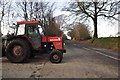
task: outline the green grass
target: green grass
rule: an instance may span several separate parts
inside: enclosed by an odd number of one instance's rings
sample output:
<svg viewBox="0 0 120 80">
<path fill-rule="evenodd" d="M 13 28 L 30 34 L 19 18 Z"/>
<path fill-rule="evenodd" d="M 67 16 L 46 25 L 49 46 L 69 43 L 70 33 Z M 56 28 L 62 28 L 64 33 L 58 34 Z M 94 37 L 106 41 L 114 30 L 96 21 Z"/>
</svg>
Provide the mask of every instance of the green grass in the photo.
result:
<svg viewBox="0 0 120 80">
<path fill-rule="evenodd" d="M 119 45 L 120 40 L 120 36 L 119 38 L 117 37 L 108 37 L 106 38 L 99 38 L 94 40 L 92 44 L 98 46 L 111 49 L 114 48 L 112 49 L 117 49 L 119 47 L 120 49 L 120 43 Z M 92 43 L 92 40 L 91 41 Z"/>
<path fill-rule="evenodd" d="M 97 46 L 98 47 L 106 48 L 116 50 L 120 50 L 120 37 L 105 37 L 107 38 L 102 38 L 92 39 L 85 41 L 82 42 L 84 43 Z"/>
</svg>

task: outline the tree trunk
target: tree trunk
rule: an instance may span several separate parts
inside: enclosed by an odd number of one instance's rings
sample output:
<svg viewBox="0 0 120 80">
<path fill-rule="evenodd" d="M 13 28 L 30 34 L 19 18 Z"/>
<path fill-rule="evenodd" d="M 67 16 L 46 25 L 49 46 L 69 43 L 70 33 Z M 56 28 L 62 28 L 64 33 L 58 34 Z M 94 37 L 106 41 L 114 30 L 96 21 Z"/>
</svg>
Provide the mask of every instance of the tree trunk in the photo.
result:
<svg viewBox="0 0 120 80">
<path fill-rule="evenodd" d="M 97 38 L 98 38 L 97 29 L 97 18 L 96 18 L 93 20 L 94 24 L 94 36 L 92 37 Z"/>
<path fill-rule="evenodd" d="M 95 9 L 94 20 L 93 18 L 94 26 L 94 34 L 93 38 L 98 38 L 97 29 L 97 2 L 94 2 Z"/>
<path fill-rule="evenodd" d="M 27 9 L 27 2 L 25 2 L 27 1 L 23 2 L 24 6 L 24 18 L 27 22 L 28 18 Z"/>
</svg>

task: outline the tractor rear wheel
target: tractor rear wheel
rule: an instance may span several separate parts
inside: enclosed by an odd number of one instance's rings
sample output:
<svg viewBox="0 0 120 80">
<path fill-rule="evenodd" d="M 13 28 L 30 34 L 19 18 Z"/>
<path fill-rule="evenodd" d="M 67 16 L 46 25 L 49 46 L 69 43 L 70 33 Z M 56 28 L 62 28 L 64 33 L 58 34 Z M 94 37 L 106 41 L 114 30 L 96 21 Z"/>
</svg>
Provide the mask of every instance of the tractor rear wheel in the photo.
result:
<svg viewBox="0 0 120 80">
<path fill-rule="evenodd" d="M 6 49 L 6 56 L 10 62 L 16 63 L 25 62 L 26 62 L 30 55 L 30 49 L 28 45 L 24 40 L 20 39 L 16 39 L 16 40 L 11 41 L 8 45 Z"/>
<path fill-rule="evenodd" d="M 29 57 L 31 59 L 35 57 L 35 53 L 31 51 L 32 52 Z"/>
<path fill-rule="evenodd" d="M 62 54 L 59 50 L 53 50 L 49 55 L 49 60 L 53 63 L 60 63 L 62 60 L 63 55 Z"/>
<path fill-rule="evenodd" d="M 4 57 L 6 52 L 5 53 L 5 48 L 2 48 L 2 57 Z"/>
</svg>

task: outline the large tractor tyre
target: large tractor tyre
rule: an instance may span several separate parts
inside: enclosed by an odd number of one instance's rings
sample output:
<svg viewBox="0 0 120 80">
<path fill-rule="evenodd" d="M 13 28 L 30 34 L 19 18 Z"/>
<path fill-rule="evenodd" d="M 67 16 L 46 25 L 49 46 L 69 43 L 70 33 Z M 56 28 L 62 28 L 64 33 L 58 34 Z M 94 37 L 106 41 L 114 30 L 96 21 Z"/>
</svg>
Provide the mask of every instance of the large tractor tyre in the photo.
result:
<svg viewBox="0 0 120 80">
<path fill-rule="evenodd" d="M 29 58 L 31 59 L 35 57 L 35 53 L 32 52 L 32 54 L 31 52 Z"/>
<path fill-rule="evenodd" d="M 6 56 L 10 62 L 15 63 L 27 62 L 28 59 L 30 55 L 30 49 L 28 45 L 24 40 L 20 39 L 16 39 L 16 40 L 11 41 L 8 45 L 6 49 Z"/>
<path fill-rule="evenodd" d="M 36 56 L 36 52 L 37 53 L 40 51 L 34 50 L 32 48 L 31 53 L 29 58 L 31 59 L 35 57 Z"/>
<path fill-rule="evenodd" d="M 5 48 L 2 48 L 2 57 L 4 57 L 6 52 L 5 53 Z"/>
<path fill-rule="evenodd" d="M 61 62 L 63 57 L 62 53 L 58 50 L 53 50 L 49 55 L 49 60 L 53 63 L 60 63 Z"/>
</svg>

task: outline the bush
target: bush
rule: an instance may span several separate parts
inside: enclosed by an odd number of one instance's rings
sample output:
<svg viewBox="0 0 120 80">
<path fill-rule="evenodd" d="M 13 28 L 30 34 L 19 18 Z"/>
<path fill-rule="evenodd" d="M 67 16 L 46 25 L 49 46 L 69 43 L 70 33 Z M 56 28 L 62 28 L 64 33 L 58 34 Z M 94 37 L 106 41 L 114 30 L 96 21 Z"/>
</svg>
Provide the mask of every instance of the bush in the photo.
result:
<svg viewBox="0 0 120 80">
<path fill-rule="evenodd" d="M 68 35 L 72 38 L 70 39 L 80 40 L 84 40 L 91 39 L 91 37 L 87 27 L 83 24 L 79 23 L 77 23 L 73 26 L 73 30 L 72 28 L 70 32 L 68 32 Z"/>
</svg>

